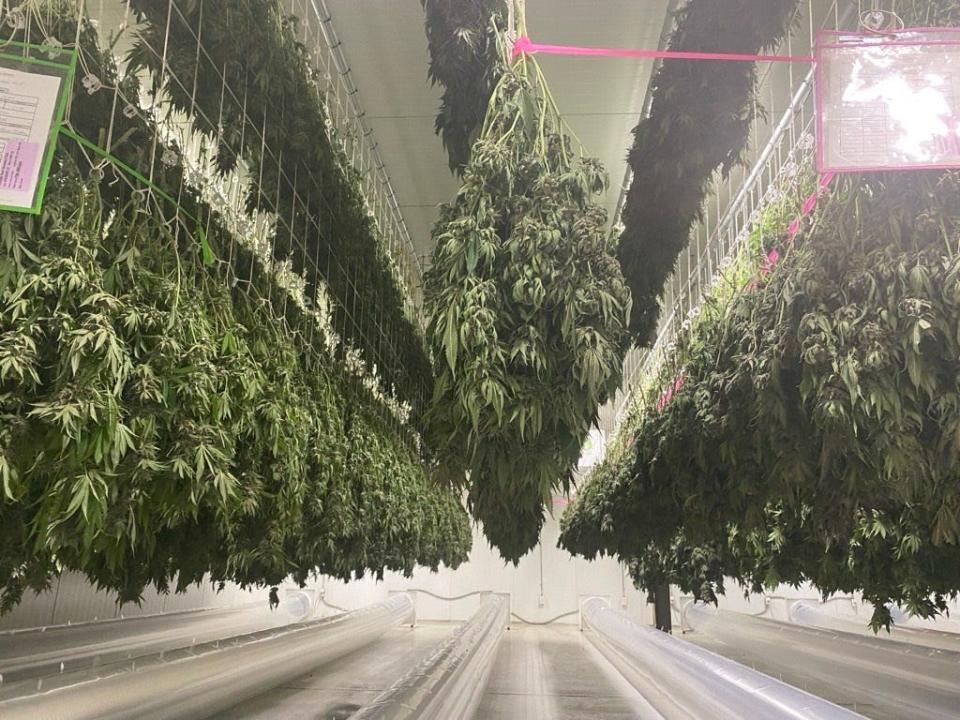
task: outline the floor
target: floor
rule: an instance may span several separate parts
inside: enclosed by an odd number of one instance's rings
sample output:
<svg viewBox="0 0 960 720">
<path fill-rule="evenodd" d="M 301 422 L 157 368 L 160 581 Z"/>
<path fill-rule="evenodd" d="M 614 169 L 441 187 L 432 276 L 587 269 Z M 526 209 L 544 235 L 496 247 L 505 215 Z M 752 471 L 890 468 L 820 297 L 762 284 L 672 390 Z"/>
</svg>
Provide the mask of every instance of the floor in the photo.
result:
<svg viewBox="0 0 960 720">
<path fill-rule="evenodd" d="M 661 718 L 573 626 L 547 627 L 516 625 L 503 636 L 489 681 L 474 720 L 508 719 L 513 720 L 655 720 Z M 392 629 L 377 643 L 262 695 L 254 700 L 215 716 L 215 720 L 344 720 L 391 685 L 425 657 L 456 625 L 441 623 L 426 623 L 413 630 L 405 627 Z"/>
<path fill-rule="evenodd" d="M 513 720 L 600 720 L 652 719 L 661 717 L 609 663 L 574 626 L 535 626 L 515 625 L 503 636 L 486 692 L 474 720 L 508 719 Z"/>
<path fill-rule="evenodd" d="M 712 625 L 678 636 L 875 720 L 958 720 L 960 716 L 960 661 L 957 654 L 925 650 L 896 643 L 879 652 L 857 635 L 842 643 L 807 630 L 759 622 L 741 626 Z M 661 716 L 574 625 L 539 626 L 516 624 L 503 634 L 475 720 L 628 720 L 659 720 Z M 216 720 L 344 720 L 404 676 L 458 626 L 454 623 L 423 623 L 414 628 L 394 627 L 375 643 L 215 716 Z M 221 631 L 239 624 L 273 622 L 277 619 L 233 612 L 210 615 L 185 615 L 167 619 L 168 625 L 152 620 L 84 627 L 68 631 L 0 636 L 0 666 L 28 673 L 63 650 L 66 639 L 74 639 L 83 648 L 99 648 L 105 643 L 120 652 L 137 639 L 134 630 L 139 629 L 151 643 L 167 643 L 184 633 Z M 75 662 L 87 657 L 74 647 Z M 11 659 L 14 655 L 29 656 L 19 664 Z"/>
<path fill-rule="evenodd" d="M 413 629 L 405 626 L 391 629 L 380 640 L 369 646 L 276 688 L 250 701 L 214 716 L 218 720 L 344 720 L 389 687 L 429 654 L 439 642 L 455 629 L 456 624 L 438 623 L 424 623 Z"/>
</svg>

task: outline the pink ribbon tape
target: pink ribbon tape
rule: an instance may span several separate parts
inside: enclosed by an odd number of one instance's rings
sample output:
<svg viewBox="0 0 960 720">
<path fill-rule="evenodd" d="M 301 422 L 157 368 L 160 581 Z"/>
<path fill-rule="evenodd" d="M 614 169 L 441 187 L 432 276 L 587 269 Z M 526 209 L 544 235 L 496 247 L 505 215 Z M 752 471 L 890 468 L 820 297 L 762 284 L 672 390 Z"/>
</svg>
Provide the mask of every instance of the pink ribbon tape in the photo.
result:
<svg viewBox="0 0 960 720">
<path fill-rule="evenodd" d="M 795 219 L 788 229 L 787 234 L 789 239 L 793 239 L 798 233 L 800 229 L 802 220 L 811 214 L 816 205 L 820 197 L 827 189 L 835 177 L 835 173 L 829 172 L 822 175 L 819 180 L 817 189 L 806 199 L 802 207 L 801 217 Z"/>
<path fill-rule="evenodd" d="M 514 59 L 522 53 L 530 54 L 534 53 L 576 56 L 592 56 L 669 59 L 719 61 L 748 62 L 768 62 L 813 63 L 815 58 L 807 56 L 757 55 L 749 54 L 651 50 L 610 48 L 597 48 L 533 43 L 528 36 L 522 36 L 515 42 L 513 50 Z"/>
</svg>

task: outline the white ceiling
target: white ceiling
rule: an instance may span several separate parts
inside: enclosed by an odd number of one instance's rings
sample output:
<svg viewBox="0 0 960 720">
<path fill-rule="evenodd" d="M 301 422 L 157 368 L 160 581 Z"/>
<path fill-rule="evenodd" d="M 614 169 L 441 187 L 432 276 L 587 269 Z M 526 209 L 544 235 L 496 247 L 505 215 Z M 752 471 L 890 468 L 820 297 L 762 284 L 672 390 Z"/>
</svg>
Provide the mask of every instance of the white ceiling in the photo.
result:
<svg viewBox="0 0 960 720">
<path fill-rule="evenodd" d="M 427 257 L 433 247 L 429 236 L 440 204 L 452 198 L 457 188 L 440 141 L 433 129 L 440 93 L 427 80 L 428 51 L 423 27 L 424 17 L 419 0 L 326 0 L 359 92 L 359 98 L 372 128 L 417 251 Z M 618 199 L 632 130 L 639 117 L 652 69 L 651 61 L 609 58 L 544 56 L 539 59 L 559 107 L 587 149 L 603 161 L 613 182 L 603 201 L 612 216 Z M 526 0 L 527 30 L 533 41 L 554 44 L 615 47 L 657 48 L 670 0 Z"/>
</svg>

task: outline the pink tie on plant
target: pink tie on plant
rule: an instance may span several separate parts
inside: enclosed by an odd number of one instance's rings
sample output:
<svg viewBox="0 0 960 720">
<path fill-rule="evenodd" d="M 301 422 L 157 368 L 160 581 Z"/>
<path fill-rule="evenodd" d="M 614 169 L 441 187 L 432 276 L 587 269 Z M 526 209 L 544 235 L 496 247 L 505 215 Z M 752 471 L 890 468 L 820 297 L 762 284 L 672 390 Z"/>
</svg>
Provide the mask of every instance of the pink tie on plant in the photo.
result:
<svg viewBox="0 0 960 720">
<path fill-rule="evenodd" d="M 835 177 L 835 173 L 829 172 L 820 177 L 817 188 L 803 203 L 801 215 L 792 222 L 787 230 L 787 241 L 792 241 L 800 231 L 803 219 L 812 213 L 820 198 L 828 194 L 829 186 Z M 780 258 L 779 251 L 774 247 L 767 255 L 761 268 L 761 275 L 767 275 Z M 757 279 L 753 279 L 747 286 L 747 293 L 756 290 L 759 285 Z"/>
<path fill-rule="evenodd" d="M 774 265 L 779 261 L 780 257 L 779 251 L 774 248 L 768 252 L 761 267 L 761 275 L 768 275 L 772 270 Z"/>
<path fill-rule="evenodd" d="M 517 39 L 514 44 L 512 56 L 515 60 L 520 54 L 530 54 L 535 51 L 534 45 L 528 36 L 522 36 Z"/>
<path fill-rule="evenodd" d="M 682 372 L 669 383 L 666 389 L 660 395 L 654 407 L 658 413 L 662 411 L 670 401 L 671 401 L 684 385 L 684 376 Z"/>
</svg>

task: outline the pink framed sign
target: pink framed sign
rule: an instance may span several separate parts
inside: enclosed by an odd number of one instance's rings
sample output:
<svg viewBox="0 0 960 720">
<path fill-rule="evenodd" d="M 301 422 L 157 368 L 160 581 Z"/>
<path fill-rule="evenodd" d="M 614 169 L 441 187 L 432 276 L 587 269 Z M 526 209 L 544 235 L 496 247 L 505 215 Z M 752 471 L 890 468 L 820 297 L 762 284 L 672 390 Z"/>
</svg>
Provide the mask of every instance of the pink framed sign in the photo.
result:
<svg viewBox="0 0 960 720">
<path fill-rule="evenodd" d="M 882 34 L 824 31 L 819 34 L 816 51 L 816 109 L 817 167 L 820 173 L 960 168 L 960 28 L 913 28 Z"/>
</svg>

